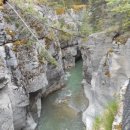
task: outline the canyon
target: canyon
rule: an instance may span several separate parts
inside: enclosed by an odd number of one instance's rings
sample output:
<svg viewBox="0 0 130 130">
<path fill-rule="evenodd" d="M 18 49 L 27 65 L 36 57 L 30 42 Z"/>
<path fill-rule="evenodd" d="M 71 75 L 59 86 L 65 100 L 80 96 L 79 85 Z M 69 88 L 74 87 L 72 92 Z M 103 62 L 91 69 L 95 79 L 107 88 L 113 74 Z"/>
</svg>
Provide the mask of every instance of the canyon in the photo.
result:
<svg viewBox="0 0 130 130">
<path fill-rule="evenodd" d="M 121 125 L 123 130 L 128 130 L 130 127 L 129 122 L 129 89 L 130 85 L 129 81 L 130 75 L 130 38 L 128 37 L 125 43 L 117 42 L 114 38 L 119 32 L 104 30 L 105 31 L 96 32 L 90 35 L 84 40 L 81 35 L 74 35 L 74 37 L 65 38 L 65 34 L 61 35 L 58 30 L 54 25 L 50 31 L 47 27 L 53 22 L 62 20 L 77 30 L 77 23 L 73 19 L 79 21 L 82 16 L 82 11 L 78 14 L 71 10 L 71 11 L 59 16 L 58 17 L 50 7 L 42 5 L 36 5 L 35 9 L 38 13 L 38 17 L 29 13 L 24 13 L 23 10 L 16 6 L 12 6 L 24 19 L 29 28 L 29 30 L 22 21 L 8 4 L 6 4 L 3 11 L 0 12 L 0 98 L 0 130 L 76 130 L 93 130 L 93 125 L 95 118 L 103 113 L 108 103 L 118 98 L 119 100 L 119 107 L 112 125 L 112 130 L 120 130 Z M 36 36 L 36 38 L 29 31 L 30 28 Z M 40 21 L 43 16 L 48 18 Z"/>
</svg>

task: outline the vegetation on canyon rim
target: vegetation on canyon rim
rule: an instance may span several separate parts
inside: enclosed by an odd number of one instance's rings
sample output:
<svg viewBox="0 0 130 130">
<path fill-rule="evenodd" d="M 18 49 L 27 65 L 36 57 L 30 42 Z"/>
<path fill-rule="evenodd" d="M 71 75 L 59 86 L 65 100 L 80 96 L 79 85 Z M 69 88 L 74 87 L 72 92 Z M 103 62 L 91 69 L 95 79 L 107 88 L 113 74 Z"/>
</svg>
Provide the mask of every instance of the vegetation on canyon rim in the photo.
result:
<svg viewBox="0 0 130 130">
<path fill-rule="evenodd" d="M 109 103 L 108 104 L 104 112 L 101 116 L 97 116 L 94 123 L 93 128 L 95 130 L 101 130 L 99 129 L 104 130 L 112 130 L 112 124 L 113 122 L 118 109 L 118 102 L 117 101 L 113 101 Z"/>
<path fill-rule="evenodd" d="M 25 4 L 23 0 L 20 1 L 16 0 L 10 0 L 14 3 L 21 9 L 22 9 L 24 13 L 31 14 L 41 20 L 49 30 L 48 35 L 46 37 L 51 40 L 55 40 L 55 35 L 50 35 L 53 29 L 58 31 L 59 41 L 67 41 L 72 38 L 75 38 L 75 36 L 78 36 L 84 39 L 85 38 L 89 35 L 95 32 L 105 30 L 103 29 L 109 28 L 113 28 L 112 32 L 113 31 L 125 30 L 129 31 L 130 22 L 129 18 L 130 14 L 130 4 L 129 0 L 120 1 L 116 0 L 88 0 L 88 1 L 84 3 L 87 5 L 80 4 L 76 1 L 60 0 L 58 2 L 54 0 L 53 1 L 45 0 L 26 0 L 27 4 L 27 6 L 25 6 Z M 48 23 L 48 18 L 46 17 L 41 17 L 35 9 L 34 4 L 43 4 L 48 7 L 52 6 L 50 7 L 57 13 L 55 14 L 61 15 L 67 13 L 69 14 L 71 10 L 70 9 L 70 8 L 74 10 L 77 13 L 82 12 L 82 16 L 80 20 L 76 20 L 72 18 L 72 21 L 76 23 L 76 27 L 75 27 L 71 24 L 66 23 L 63 19 L 59 20 L 55 20 Z M 39 31 L 41 30 L 37 30 L 37 32 Z"/>
</svg>

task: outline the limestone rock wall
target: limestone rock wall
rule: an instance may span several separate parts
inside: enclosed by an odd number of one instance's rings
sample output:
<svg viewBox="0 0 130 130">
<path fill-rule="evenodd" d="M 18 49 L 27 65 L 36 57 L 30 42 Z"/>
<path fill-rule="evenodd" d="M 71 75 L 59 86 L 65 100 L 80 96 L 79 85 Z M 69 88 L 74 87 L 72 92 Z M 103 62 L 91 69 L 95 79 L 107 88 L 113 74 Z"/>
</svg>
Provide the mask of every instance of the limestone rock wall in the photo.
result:
<svg viewBox="0 0 130 130">
<path fill-rule="evenodd" d="M 128 42 L 124 45 L 125 44 L 118 44 L 114 41 L 112 40 L 114 35 L 116 34 L 112 33 L 108 35 L 107 32 L 100 32 L 102 33 L 98 33 L 90 35 L 87 43 L 83 43 L 81 46 L 82 55 L 83 59 L 83 66 L 84 78 L 83 82 L 86 96 L 89 100 L 89 106 L 85 112 L 83 114 L 83 120 L 87 127 L 87 130 L 92 130 L 94 118 L 99 115 L 103 112 L 106 105 L 109 102 L 115 98 L 117 94 L 119 94 L 121 88 L 125 85 L 128 80 L 129 76 L 129 67 L 130 61 L 129 63 L 128 57 L 130 52 L 126 50 L 128 50 L 129 43 Z"/>
<path fill-rule="evenodd" d="M 38 43 L 32 44 L 26 44 L 26 38 L 28 34 L 24 33 L 20 34 L 20 30 L 23 25 L 20 25 L 21 27 L 11 22 L 7 22 L 7 16 L 11 17 L 14 21 L 19 19 L 16 16 L 12 11 L 7 9 L 4 13 L 0 12 L 0 31 L 1 29 L 0 38 L 0 98 L 0 130 L 35 130 L 37 126 L 41 111 L 41 97 L 47 95 L 53 91 L 59 89 L 64 85 L 64 72 L 62 64 L 62 55 L 60 49 L 58 52 L 54 46 L 55 44 L 52 40 L 52 43 L 48 50 L 56 60 L 60 66 L 56 66 L 42 59 L 42 62 L 39 48 L 45 48 L 45 39 L 40 39 Z"/>
<path fill-rule="evenodd" d="M 130 122 L 129 124 L 130 118 L 130 114 L 129 110 L 130 102 L 130 94 L 129 96 L 130 90 L 130 83 L 129 81 L 128 88 L 127 86 L 126 91 L 123 102 L 123 114 L 122 129 L 125 130 L 129 130 L 130 128 Z M 125 50 L 126 48 L 125 52 L 128 63 L 127 61 L 127 67 L 126 71 L 129 79 L 130 77 L 130 73 L 129 68 L 130 70 L 130 63 L 129 65 L 130 61 L 130 57 L 129 59 L 130 53 L 130 40 L 129 38 L 126 44 L 126 46 Z"/>
<path fill-rule="evenodd" d="M 48 18 L 45 24 L 39 18 L 27 13 L 24 13 L 22 9 L 14 6 L 14 7 L 26 22 L 28 26 L 32 29 L 32 31 L 37 37 L 38 41 L 35 39 L 24 24 L 15 13 L 8 5 L 5 5 L 5 9 L 0 14 L 0 32 L 1 30 L 0 37 L 0 74 L 1 72 L 0 79 L 0 103 L 2 107 L 0 107 L 0 111 L 4 111 L 0 116 L 0 130 L 8 130 L 9 127 L 12 130 L 35 130 L 37 126 L 41 111 L 41 97 L 47 96 L 50 93 L 64 86 L 64 70 L 69 68 L 75 66 L 75 60 L 81 57 L 81 54 L 78 45 L 80 42 L 79 38 L 74 38 L 64 43 L 60 43 L 58 36 L 58 31 L 52 30 L 47 27 L 46 23 L 51 25 L 53 20 L 64 19 L 67 23 L 71 16 L 65 13 L 64 16 L 59 17 L 55 15 L 54 11 L 50 9 L 46 6 L 36 6 L 35 10 L 39 12 L 38 16 L 42 18 L 45 14 Z M 43 47 L 54 57 L 57 62 L 58 66 L 55 66 L 53 61 L 50 62 L 47 60 L 48 56 L 44 51 L 43 53 Z M 50 34 L 54 34 L 55 40 L 51 39 Z M 70 24 L 75 27 L 75 23 L 71 22 Z M 76 14 L 72 16 L 77 17 Z"/>
<path fill-rule="evenodd" d="M 36 17 L 29 14 L 24 14 L 18 7 L 17 10 L 21 15 L 27 23 L 27 24 L 37 36 L 38 40 L 34 42 L 34 37 L 30 34 L 28 30 L 21 21 L 11 9 L 7 7 L 3 12 L 4 13 L 0 12 L 0 98 L 0 130 L 35 130 L 37 126 L 41 111 L 41 97 L 46 96 L 50 93 L 64 86 L 64 69 L 68 69 L 75 66 L 75 61 L 79 58 L 81 58 L 81 54 L 82 52 L 83 66 L 83 70 L 84 78 L 83 83 L 86 96 L 89 100 L 89 106 L 83 114 L 83 120 L 88 130 L 92 130 L 92 124 L 95 117 L 103 112 L 105 107 L 107 103 L 115 98 L 117 94 L 128 80 L 130 76 L 130 70 L 129 72 L 130 64 L 130 50 L 129 52 L 130 44 L 129 38 L 126 44 L 116 43 L 117 42 L 112 40 L 116 33 L 112 33 L 102 32 L 93 34 L 88 37 L 88 41 L 86 43 L 82 43 L 81 39 L 78 37 L 74 37 L 66 41 L 65 40 L 61 41 L 58 37 L 58 31 L 53 31 L 53 33 L 46 27 L 45 23 L 49 23 L 51 26 L 51 22 L 57 20 L 64 20 L 64 22 L 69 24 L 76 28 L 74 21 L 69 22 L 71 16 L 78 21 L 80 15 L 70 14 L 65 14 L 61 16 L 56 16 L 52 10 L 42 6 L 37 6 L 35 9 L 39 11 L 40 17 L 47 15 L 48 19 L 43 23 Z M 42 48 L 46 48 L 49 53 L 54 57 L 58 64 L 58 67 L 48 61 L 47 60 L 47 54 L 42 53 Z M 127 100 L 129 91 L 126 94 L 126 100 L 124 103 L 124 108 L 129 107 Z M 125 114 L 128 109 L 124 112 L 124 125 L 127 124 Z M 52 33 L 56 39 L 51 38 Z M 127 130 L 125 125 L 122 127 Z M 32 39 L 29 42 L 28 39 Z"/>
<path fill-rule="evenodd" d="M 81 59 L 81 53 L 79 47 L 80 43 L 79 39 L 74 38 L 76 39 L 74 41 L 73 39 L 70 43 L 62 45 L 61 43 L 62 56 L 64 69 L 66 69 L 66 70 L 71 68 L 75 66 L 76 60 Z"/>
<path fill-rule="evenodd" d="M 126 91 L 124 102 L 123 115 L 122 129 L 125 130 L 129 130 L 130 128 L 130 122 L 129 124 L 130 120 L 130 114 L 129 109 L 130 105 L 129 107 L 130 103 L 130 98 L 129 94 L 130 90 L 130 83 L 129 83 L 127 88 Z"/>
</svg>

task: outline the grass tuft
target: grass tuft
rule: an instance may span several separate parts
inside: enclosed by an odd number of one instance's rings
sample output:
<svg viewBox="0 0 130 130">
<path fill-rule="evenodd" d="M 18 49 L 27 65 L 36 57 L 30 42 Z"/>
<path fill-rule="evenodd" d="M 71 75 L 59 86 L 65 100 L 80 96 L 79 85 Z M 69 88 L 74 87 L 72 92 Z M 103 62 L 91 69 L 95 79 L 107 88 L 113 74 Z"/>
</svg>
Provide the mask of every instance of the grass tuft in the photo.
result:
<svg viewBox="0 0 130 130">
<path fill-rule="evenodd" d="M 114 120 L 114 118 L 117 112 L 118 108 L 118 102 L 117 101 L 113 101 L 109 103 L 108 104 L 102 116 L 100 116 L 96 117 L 93 125 L 93 129 L 96 130 L 112 130 L 112 124 Z"/>
</svg>

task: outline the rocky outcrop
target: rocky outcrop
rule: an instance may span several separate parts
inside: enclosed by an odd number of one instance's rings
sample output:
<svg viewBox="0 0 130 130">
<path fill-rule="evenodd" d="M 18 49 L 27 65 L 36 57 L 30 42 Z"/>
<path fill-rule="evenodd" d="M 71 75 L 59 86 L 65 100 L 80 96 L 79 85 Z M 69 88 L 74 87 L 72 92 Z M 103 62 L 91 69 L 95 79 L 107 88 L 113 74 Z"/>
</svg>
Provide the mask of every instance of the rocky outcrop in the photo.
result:
<svg viewBox="0 0 130 130">
<path fill-rule="evenodd" d="M 125 130 L 122 128 L 122 124 L 124 124 L 123 121 L 123 103 L 125 100 L 125 98 L 124 97 L 129 84 L 129 80 L 127 80 L 120 90 L 119 95 L 118 104 L 118 108 L 117 113 L 113 122 L 112 126 L 112 130 L 123 130 L 121 129 Z"/>
<path fill-rule="evenodd" d="M 76 37 L 63 43 L 59 43 L 58 32 L 52 29 L 48 28 L 49 27 L 38 18 L 46 16 L 48 18 L 46 22 L 51 25 L 53 20 L 56 21 L 60 18 L 54 14 L 54 11 L 50 9 L 46 6 L 35 6 L 35 10 L 39 12 L 38 17 L 34 15 L 26 13 L 21 9 L 17 7 L 14 7 L 27 23 L 27 27 L 24 24 L 11 8 L 7 5 L 5 5 L 5 10 L 3 10 L 3 15 L 0 11 L 0 31 L 1 29 L 0 38 L 0 63 L 2 68 L 0 70 L 1 75 L 0 78 L 0 97 L 1 95 L 0 103 L 2 107 L 0 107 L 1 111 L 5 110 L 0 115 L 1 118 L 0 121 L 0 130 L 7 130 L 9 126 L 11 130 L 35 130 L 37 126 L 41 111 L 41 97 L 45 97 L 50 93 L 64 86 L 64 70 L 69 68 L 75 66 L 75 61 L 79 58 L 81 58 L 81 53 L 79 49 L 78 45 L 80 41 Z M 71 16 L 67 14 L 65 14 L 62 19 L 67 23 Z M 47 52 L 49 52 L 57 62 L 58 67 L 55 65 L 55 61 L 48 56 Z M 33 36 L 31 33 L 26 27 L 32 28 Z M 74 22 L 71 22 L 72 26 L 76 26 Z M 49 35 L 54 35 L 54 39 Z M 46 52 L 44 51 L 44 47 L 48 51 Z"/>
<path fill-rule="evenodd" d="M 1 66 L 0 73 L 1 71 L 1 76 L 0 81 L 1 79 L 1 84 L 0 84 L 2 88 L 0 89 L 1 97 L 0 102 L 2 107 L 0 108 L 3 112 L 0 114 L 1 118 L 1 122 L 0 120 L 1 126 L 1 130 L 9 129 L 14 130 L 16 127 L 16 129 L 20 129 L 24 127 L 26 123 L 26 108 L 29 104 L 29 98 L 24 89 L 25 88 L 14 86 L 16 85 L 11 82 L 11 77 L 9 69 L 8 70 L 5 58 L 6 60 L 6 54 L 3 46 L 0 47 L 1 53 L 0 51 Z"/>
<path fill-rule="evenodd" d="M 117 115 L 115 117 L 115 121 L 114 119 L 112 130 L 122 130 L 120 129 L 126 130 L 124 129 L 128 130 L 129 128 L 129 122 L 128 124 L 129 117 L 129 113 L 128 115 L 129 111 L 129 91 L 130 81 L 128 81 L 130 80 L 126 81 L 124 85 L 122 87 L 119 94 L 119 107 Z M 130 78 L 129 68 L 130 64 L 129 59 L 130 52 L 129 54 L 130 50 L 130 39 L 128 39 L 125 45 L 124 50 L 125 56 L 127 61 L 126 62 L 126 73 L 128 78 Z"/>
<path fill-rule="evenodd" d="M 63 63 L 64 69 L 66 69 L 66 70 L 71 68 L 75 66 L 76 59 L 77 60 L 81 59 L 81 53 L 79 47 L 80 42 L 79 41 L 77 38 L 75 41 L 71 41 L 70 44 L 69 43 L 66 47 L 60 48 L 62 49 Z"/>
<path fill-rule="evenodd" d="M 129 53 L 130 52 L 126 51 L 128 47 L 126 46 L 129 44 L 123 45 L 125 44 L 118 44 L 112 40 L 112 39 L 115 34 L 113 33 L 109 34 L 109 35 L 105 32 L 100 32 L 102 33 L 98 33 L 90 35 L 88 39 L 88 42 L 81 45 L 81 49 L 82 53 L 83 61 L 84 81 L 83 82 L 86 95 L 89 100 L 89 106 L 83 115 L 83 120 L 87 127 L 87 130 L 92 130 L 93 122 L 95 117 L 101 114 L 104 110 L 104 109 L 108 102 L 112 101 L 116 97 L 117 93 L 119 93 L 120 90 L 128 80 L 129 75 L 128 71 L 129 66 L 128 68 L 130 62 L 127 59 L 128 55 L 129 57 Z"/>
<path fill-rule="evenodd" d="M 26 39 L 28 34 L 20 33 L 20 29 L 23 25 L 21 24 L 19 28 L 16 24 L 7 21 L 6 16 L 13 18 L 17 21 L 18 19 L 12 11 L 7 9 L 4 13 L 4 20 L 3 15 L 0 11 L 0 27 L 1 31 L 0 36 L 0 98 L 0 130 L 35 130 L 37 126 L 38 120 L 40 116 L 41 110 L 41 97 L 47 95 L 55 90 L 61 88 L 64 84 L 64 72 L 62 64 L 62 56 L 61 51 L 54 47 L 55 43 L 52 41 L 51 45 L 48 49 L 52 56 L 56 59 L 58 66 L 56 66 L 52 63 L 47 62 L 47 53 L 44 58 L 42 53 L 44 53 L 42 48 L 45 48 L 45 38 L 41 39 L 37 42 L 32 42 L 35 44 L 27 44 L 28 40 Z M 9 10 L 9 16 L 7 14 Z"/>
<path fill-rule="evenodd" d="M 123 102 L 123 114 L 122 125 L 122 129 L 125 130 L 129 130 L 130 128 L 130 122 L 129 124 L 130 116 L 129 106 L 130 104 L 130 95 L 129 97 L 130 89 L 130 81 L 126 89 L 126 91 Z M 127 67 L 126 71 L 129 79 L 130 77 L 130 70 L 129 72 L 130 64 L 130 57 L 129 59 L 130 53 L 130 39 L 128 39 L 127 43 L 126 41 L 126 45 L 125 52 L 128 63 L 127 61 Z"/>
<path fill-rule="evenodd" d="M 130 87 L 130 83 L 129 83 L 127 88 L 126 91 L 124 102 L 123 114 L 122 127 L 123 130 L 129 130 L 130 128 L 129 119 L 130 121 L 130 114 L 129 109 L 130 99 L 129 95 Z"/>
</svg>

